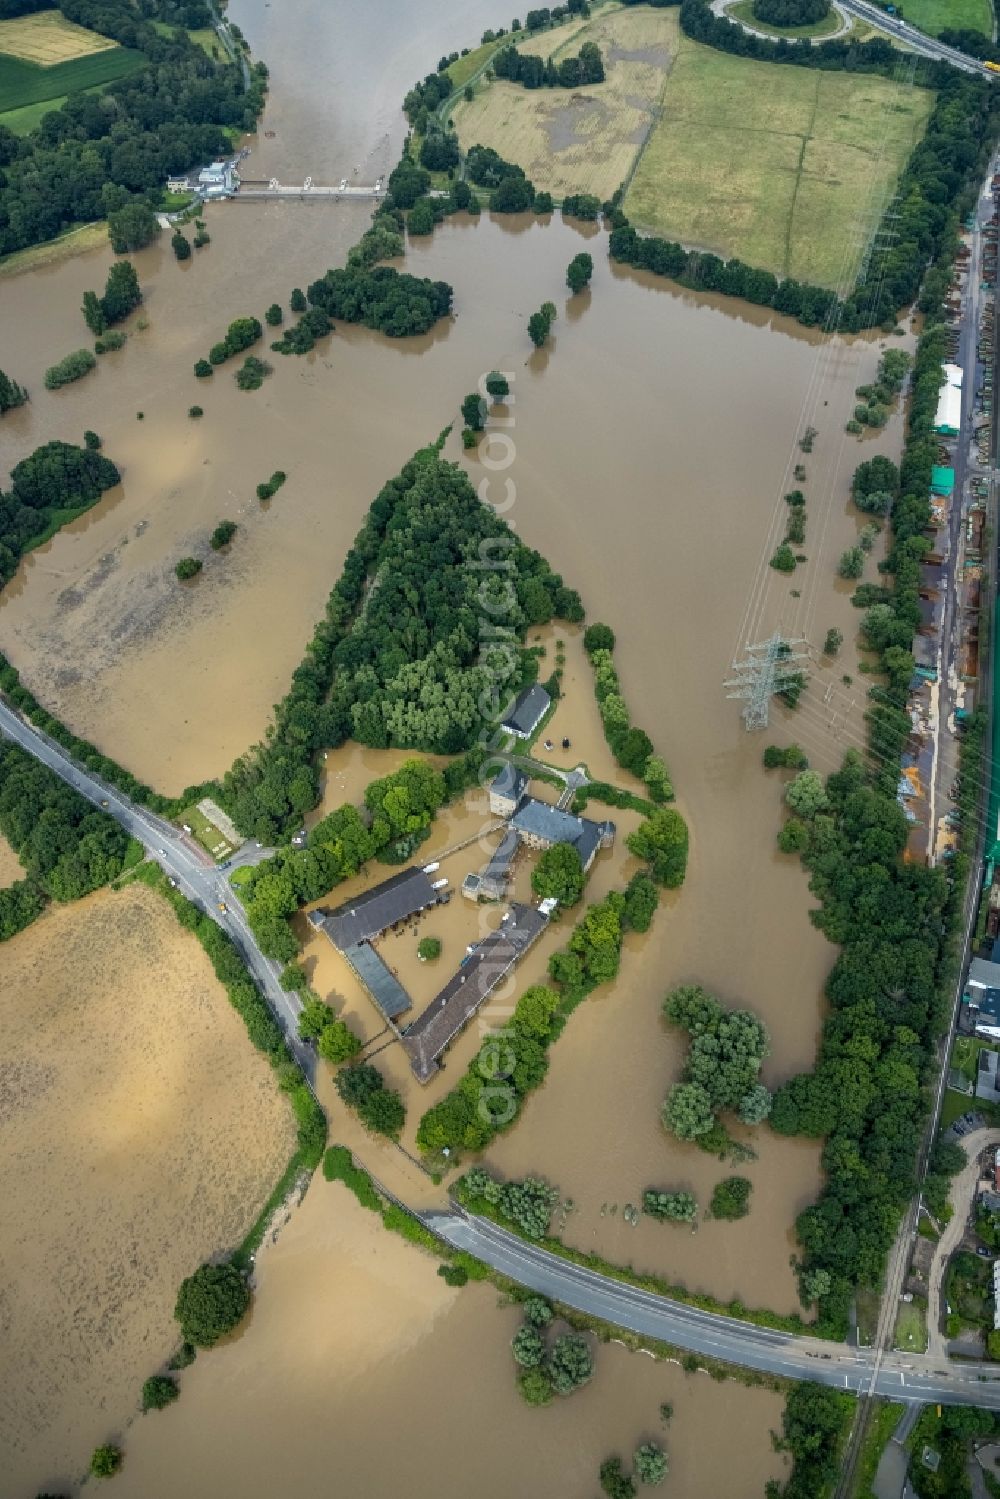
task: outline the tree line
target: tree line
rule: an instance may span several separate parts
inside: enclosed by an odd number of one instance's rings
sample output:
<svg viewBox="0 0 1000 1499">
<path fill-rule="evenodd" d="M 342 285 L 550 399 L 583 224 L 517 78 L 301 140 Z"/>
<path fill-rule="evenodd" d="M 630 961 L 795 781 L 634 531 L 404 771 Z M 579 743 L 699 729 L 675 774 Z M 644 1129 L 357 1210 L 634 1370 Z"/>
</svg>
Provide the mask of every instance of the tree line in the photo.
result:
<svg viewBox="0 0 1000 1499">
<path fill-rule="evenodd" d="M 669 277 L 688 287 L 740 297 L 797 319 L 807 326 L 823 325 L 849 332 L 880 325 L 916 297 L 927 266 L 942 254 L 953 228 L 955 205 L 983 175 L 1000 118 L 1000 101 L 988 80 L 963 74 L 944 64 L 928 64 L 920 77 L 938 92 L 927 126 L 904 168 L 893 204 L 893 232 L 871 258 L 864 276 L 843 302 L 832 291 L 745 265 L 736 258 L 725 261 L 711 254 L 687 250 L 658 236 L 640 237 L 620 212 L 613 213 L 609 252 L 613 259 Z M 754 36 L 731 21 L 714 15 L 704 0 L 683 0 L 680 16 L 682 30 L 697 41 L 737 55 L 767 61 L 838 70 L 891 73 L 898 56 L 888 42 L 877 38 L 860 44 L 836 40 L 814 46 L 808 42 L 772 41 Z"/>
<path fill-rule="evenodd" d="M 125 0 L 61 0 L 60 9 L 67 18 L 146 55 L 147 66 L 95 93 L 79 92 L 44 115 L 36 129 L 22 138 L 0 124 L 0 255 L 50 239 L 78 223 L 104 219 L 138 197 L 157 203 L 166 178 L 230 150 L 224 127 L 252 131 L 263 106 L 266 70 L 259 64 L 245 90 L 240 66 L 212 59 L 180 30 L 166 37 L 159 35 L 146 15 L 160 12 L 148 5 L 145 13 Z"/>
<path fill-rule="evenodd" d="M 25 878 L 0 891 L 0 940 L 5 940 L 31 923 L 40 914 L 49 898 L 65 903 L 90 893 L 113 879 L 141 854 L 141 849 L 111 817 L 96 808 L 16 743 L 0 739 L 0 831 L 14 849 L 25 871 Z"/>
<path fill-rule="evenodd" d="M 752 11 L 755 18 L 771 26 L 788 28 L 811 25 L 825 18 L 830 12 L 830 0 L 753 0 Z"/>
<path fill-rule="evenodd" d="M 582 45 L 578 54 L 566 56 L 557 63 L 551 57 L 544 59 L 535 55 L 522 53 L 513 46 L 501 47 L 493 61 L 493 67 L 496 77 L 520 84 L 527 89 L 546 87 L 575 88 L 604 81 L 606 75 L 599 47 L 594 42 L 587 42 Z"/>
<path fill-rule="evenodd" d="M 920 619 L 919 591 L 930 513 L 930 479 L 938 448 L 933 428 L 946 344 L 943 301 L 961 213 L 967 212 L 968 196 L 953 205 L 946 248 L 927 276 L 919 304 L 927 319 L 914 360 L 906 440 L 900 468 L 875 459 L 860 467 L 854 487 L 858 496 L 889 494 L 891 540 L 884 572 L 894 585 L 866 609 L 862 628 L 883 677 L 870 691 L 866 719 L 868 758 L 849 752 L 840 771 L 790 802 L 795 839 L 819 904 L 813 922 L 841 949 L 825 987 L 830 1005 L 814 1070 L 791 1079 L 776 1093 L 770 1123 L 778 1132 L 824 1138 L 825 1184 L 817 1202 L 798 1217 L 796 1229 L 802 1252 L 799 1273 L 804 1288 L 820 1287 L 820 1325 L 838 1337 L 844 1336 L 856 1287 L 877 1287 L 902 1213 L 914 1191 L 916 1158 L 928 1104 L 927 1087 L 936 1075 L 936 1044 L 945 1022 L 963 894 L 969 871 L 968 837 L 946 871 L 904 861 L 909 825 L 896 799 L 899 760 L 912 728 L 906 706 L 912 663 L 909 647 Z"/>
</svg>

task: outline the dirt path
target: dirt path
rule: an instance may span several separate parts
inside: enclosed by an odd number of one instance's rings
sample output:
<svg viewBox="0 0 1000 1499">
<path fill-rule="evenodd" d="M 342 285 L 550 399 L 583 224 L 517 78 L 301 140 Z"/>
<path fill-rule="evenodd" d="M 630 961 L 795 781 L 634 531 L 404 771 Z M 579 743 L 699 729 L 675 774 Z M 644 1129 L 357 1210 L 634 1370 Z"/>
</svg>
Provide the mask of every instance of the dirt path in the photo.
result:
<svg viewBox="0 0 1000 1499">
<path fill-rule="evenodd" d="M 952 1181 L 949 1196 L 954 1211 L 937 1244 L 928 1277 L 928 1354 L 938 1357 L 946 1357 L 948 1339 L 941 1329 L 943 1286 L 948 1261 L 963 1237 L 972 1195 L 979 1172 L 979 1156 L 987 1145 L 1000 1145 L 1000 1128 L 978 1129 L 963 1138 L 960 1143 L 968 1159 L 967 1164 Z"/>
</svg>

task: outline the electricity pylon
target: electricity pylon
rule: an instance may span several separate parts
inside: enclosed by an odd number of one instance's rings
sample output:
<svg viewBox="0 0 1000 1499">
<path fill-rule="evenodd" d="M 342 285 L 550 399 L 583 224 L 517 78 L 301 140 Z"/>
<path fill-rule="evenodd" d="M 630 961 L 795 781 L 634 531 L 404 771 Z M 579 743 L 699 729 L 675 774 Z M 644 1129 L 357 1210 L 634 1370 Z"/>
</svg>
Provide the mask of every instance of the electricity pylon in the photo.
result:
<svg viewBox="0 0 1000 1499">
<path fill-rule="evenodd" d="M 733 662 L 734 675 L 724 683 L 729 698 L 744 700 L 742 714 L 746 731 L 768 727 L 770 701 L 773 696 L 789 687 L 800 674 L 800 663 L 808 661 L 808 652 L 795 648 L 807 644 L 803 639 L 787 641 L 777 632 L 769 640 L 748 646 L 746 660 Z"/>
</svg>

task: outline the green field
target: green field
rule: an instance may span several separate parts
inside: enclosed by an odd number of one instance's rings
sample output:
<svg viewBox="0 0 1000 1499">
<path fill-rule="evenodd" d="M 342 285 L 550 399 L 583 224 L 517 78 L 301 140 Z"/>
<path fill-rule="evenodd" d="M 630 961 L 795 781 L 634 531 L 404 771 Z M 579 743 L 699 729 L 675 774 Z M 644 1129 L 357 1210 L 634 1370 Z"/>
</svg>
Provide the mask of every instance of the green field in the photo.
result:
<svg viewBox="0 0 1000 1499">
<path fill-rule="evenodd" d="M 236 849 L 227 839 L 224 833 L 194 805 L 186 809 L 181 815 L 178 821 L 189 826 L 195 839 L 218 861 L 228 858 Z"/>
<path fill-rule="evenodd" d="M 903 0 L 900 10 L 903 17 L 910 24 L 932 35 L 938 35 L 944 28 L 980 30 L 986 37 L 991 37 L 993 20 L 990 0 Z"/>
<path fill-rule="evenodd" d="M 817 37 L 827 37 L 840 30 L 842 25 L 840 15 L 832 9 L 824 18 L 817 22 L 797 27 L 781 28 L 759 21 L 753 13 L 753 0 L 737 0 L 737 3 L 727 7 L 726 14 L 765 34 L 794 40 Z"/>
<path fill-rule="evenodd" d="M 897 1349 L 908 1351 L 925 1352 L 927 1347 L 926 1303 L 919 1298 L 910 1303 L 901 1303 L 897 1320 L 894 1341 L 894 1345 Z"/>
<path fill-rule="evenodd" d="M 834 287 L 855 268 L 844 260 L 856 229 L 873 230 L 874 223 L 859 224 L 860 206 L 891 188 L 925 126 L 935 95 L 924 89 L 897 90 L 891 82 L 873 76 L 784 67 L 723 54 L 683 38 L 664 96 L 661 116 L 642 155 L 625 202 L 625 211 L 638 227 L 807 282 Z"/>
<path fill-rule="evenodd" d="M 209 57 L 225 61 L 226 54 L 223 46 L 214 30 L 210 28 L 203 28 L 194 30 L 188 30 L 186 34 L 191 41 L 202 48 Z M 164 22 L 152 21 L 154 28 L 161 36 L 169 37 L 177 30 L 182 28 L 171 26 Z"/>
<path fill-rule="evenodd" d="M 26 106 L 48 103 L 49 108 L 56 107 L 70 94 L 103 86 L 135 71 L 147 61 L 142 53 L 132 49 L 116 47 L 47 67 L 27 63 L 0 53 L 0 123 L 7 123 L 6 113 L 22 110 Z"/>
</svg>

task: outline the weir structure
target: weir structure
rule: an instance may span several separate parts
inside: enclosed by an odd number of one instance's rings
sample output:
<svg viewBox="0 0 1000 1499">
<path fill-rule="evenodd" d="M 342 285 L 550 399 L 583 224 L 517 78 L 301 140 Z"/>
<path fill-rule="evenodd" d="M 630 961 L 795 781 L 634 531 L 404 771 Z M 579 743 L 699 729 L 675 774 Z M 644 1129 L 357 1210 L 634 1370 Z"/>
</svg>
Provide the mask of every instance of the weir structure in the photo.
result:
<svg viewBox="0 0 1000 1499">
<path fill-rule="evenodd" d="M 777 632 L 766 641 L 746 645 L 746 659 L 732 663 L 734 675 L 724 683 L 729 698 L 743 700 L 745 704 L 742 713 L 745 730 L 754 731 L 768 727 L 770 702 L 772 697 L 792 686 L 802 673 L 801 664 L 808 660 L 808 652 L 796 648 L 807 645 L 803 639 L 786 640 Z"/>
</svg>

